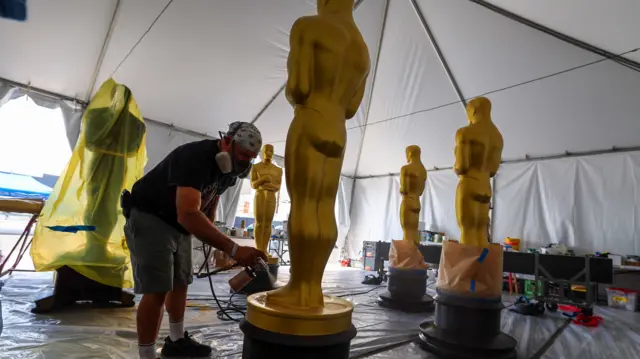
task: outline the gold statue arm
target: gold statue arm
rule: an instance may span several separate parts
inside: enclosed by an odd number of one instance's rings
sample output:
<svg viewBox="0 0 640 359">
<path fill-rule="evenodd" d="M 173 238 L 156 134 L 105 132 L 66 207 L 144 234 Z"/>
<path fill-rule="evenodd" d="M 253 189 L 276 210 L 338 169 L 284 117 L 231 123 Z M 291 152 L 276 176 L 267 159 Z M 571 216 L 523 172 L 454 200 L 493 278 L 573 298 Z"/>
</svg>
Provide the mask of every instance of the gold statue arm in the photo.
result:
<svg viewBox="0 0 640 359">
<path fill-rule="evenodd" d="M 279 172 L 278 174 L 274 176 L 269 176 L 271 177 L 271 181 L 270 182 L 261 184 L 262 188 L 271 191 L 275 192 L 279 191 L 281 187 L 282 177 L 282 172 Z"/>
<path fill-rule="evenodd" d="M 356 93 L 350 102 L 346 110 L 346 120 L 353 118 L 356 114 L 363 99 L 366 85 L 366 81 L 367 77 L 365 76 L 362 81 L 358 88 Z"/>
<path fill-rule="evenodd" d="M 459 129 L 456 134 L 455 159 L 454 170 L 457 175 L 464 175 L 468 171 L 469 167 L 469 145 L 466 140 L 464 133 L 464 129 Z"/>
<path fill-rule="evenodd" d="M 288 78 L 285 93 L 287 99 L 291 105 L 304 104 L 310 93 L 311 85 L 313 80 L 312 78 L 313 58 L 312 48 L 303 35 L 305 28 L 305 24 L 308 20 L 305 18 L 300 18 L 293 24 L 290 35 L 290 49 L 287 62 Z"/>
<path fill-rule="evenodd" d="M 496 146 L 492 147 L 491 151 L 489 167 L 490 175 L 490 177 L 494 177 L 496 174 L 501 163 L 501 156 L 503 148 L 503 142 L 501 138 L 500 139 L 500 140 Z"/>
<path fill-rule="evenodd" d="M 401 168 L 400 179 L 400 193 L 403 195 L 407 194 L 407 175 L 407 169 L 404 167 Z"/>
<path fill-rule="evenodd" d="M 259 174 L 254 166 L 251 170 L 250 175 L 250 177 L 251 187 L 256 190 L 261 186 L 267 182 L 268 182 L 268 178 L 260 178 Z"/>
</svg>

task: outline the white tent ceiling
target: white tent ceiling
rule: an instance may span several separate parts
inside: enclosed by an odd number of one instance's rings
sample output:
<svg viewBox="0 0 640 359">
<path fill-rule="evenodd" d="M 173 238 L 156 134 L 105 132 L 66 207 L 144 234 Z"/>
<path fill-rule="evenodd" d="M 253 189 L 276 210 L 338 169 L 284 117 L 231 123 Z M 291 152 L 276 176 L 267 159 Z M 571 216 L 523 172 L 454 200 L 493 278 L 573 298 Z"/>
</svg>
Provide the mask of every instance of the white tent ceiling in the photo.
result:
<svg viewBox="0 0 640 359">
<path fill-rule="evenodd" d="M 84 100 L 90 97 L 95 73 L 96 86 L 113 74 L 114 78 L 132 88 L 144 117 L 212 136 L 235 120 L 251 121 L 276 97 L 256 121 L 266 141 L 274 144 L 278 154 L 283 154 L 286 132 L 293 112 L 279 91 L 285 81 L 289 29 L 295 18 L 315 12 L 315 0 L 174 0 L 167 8 L 164 0 L 28 0 L 29 20 L 23 23 L 0 19 L 0 77 L 41 89 Z M 493 118 L 505 137 L 504 159 L 551 155 L 572 151 L 585 151 L 640 145 L 640 119 L 637 103 L 640 98 L 640 73 L 506 17 L 470 0 L 416 0 L 465 99 L 485 94 L 494 102 Z M 428 167 L 449 167 L 453 160 L 452 148 L 454 131 L 465 124 L 465 112 L 409 0 L 364 0 L 355 11 L 355 18 L 371 51 L 372 69 L 365 99 L 357 116 L 348 122 L 348 142 L 343 174 L 364 176 L 398 172 L 404 160 L 404 146 L 415 143 L 423 147 L 423 160 Z M 559 1 L 491 0 L 492 4 L 584 42 L 640 63 L 640 51 L 626 53 L 640 47 L 640 2 L 636 0 L 569 0 Z"/>
</svg>

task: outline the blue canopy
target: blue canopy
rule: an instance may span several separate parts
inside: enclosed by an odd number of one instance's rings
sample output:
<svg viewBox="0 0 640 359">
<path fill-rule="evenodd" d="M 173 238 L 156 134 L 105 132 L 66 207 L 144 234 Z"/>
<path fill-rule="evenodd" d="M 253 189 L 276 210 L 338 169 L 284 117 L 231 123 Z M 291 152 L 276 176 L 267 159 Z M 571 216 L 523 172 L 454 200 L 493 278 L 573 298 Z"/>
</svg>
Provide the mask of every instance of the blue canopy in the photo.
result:
<svg viewBox="0 0 640 359">
<path fill-rule="evenodd" d="M 0 172 L 0 196 L 16 198 L 38 198 L 47 199 L 53 189 L 39 182 L 32 177 L 24 175 L 2 172 Z"/>
</svg>

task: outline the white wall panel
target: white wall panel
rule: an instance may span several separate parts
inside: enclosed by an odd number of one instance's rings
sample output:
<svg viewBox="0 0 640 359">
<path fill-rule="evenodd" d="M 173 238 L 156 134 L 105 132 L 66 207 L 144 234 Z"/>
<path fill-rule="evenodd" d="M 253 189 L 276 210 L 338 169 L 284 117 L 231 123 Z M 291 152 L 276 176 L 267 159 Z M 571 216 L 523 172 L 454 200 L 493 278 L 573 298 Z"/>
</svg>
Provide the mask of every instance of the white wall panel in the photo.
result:
<svg viewBox="0 0 640 359">
<path fill-rule="evenodd" d="M 639 196 L 637 188 L 640 180 L 640 152 L 623 153 L 573 158 L 503 166 L 496 179 L 496 205 L 494 233 L 496 240 L 502 240 L 508 236 L 522 238 L 526 246 L 538 246 L 550 243 L 563 243 L 582 252 L 607 251 L 614 253 L 631 254 L 640 253 L 639 208 Z"/>
<path fill-rule="evenodd" d="M 459 239 L 460 233 L 457 222 L 455 207 L 455 198 L 458 181 L 456 174 L 451 170 L 429 171 L 426 185 L 425 192 L 421 199 L 422 203 L 421 220 L 425 222 L 425 229 L 433 231 L 442 232 L 446 233 L 449 239 Z"/>
<path fill-rule="evenodd" d="M 388 241 L 402 238 L 402 232 L 399 221 L 399 196 L 395 194 L 399 189 L 399 181 L 397 177 L 390 176 L 356 181 L 351 213 L 351 228 L 348 235 L 346 247 L 350 258 L 361 257 L 362 241 Z"/>
<path fill-rule="evenodd" d="M 516 237 L 522 239 L 522 248 L 537 248 L 553 243 L 562 243 L 580 253 L 607 252 L 640 255 L 640 152 L 629 152 L 508 164 L 502 165 L 496 178 L 494 191 L 493 236 L 494 242 L 503 243 L 506 237 Z M 347 245 L 351 259 L 359 256 L 363 241 L 374 241 L 401 238 L 402 234 L 398 218 L 400 199 L 398 177 L 380 177 L 357 180 L 351 220 L 352 224 Z M 459 232 L 455 216 L 455 192 L 457 185 L 457 178 L 451 170 L 429 172 L 425 193 L 422 198 L 423 209 L 420 216 L 428 229 L 445 232 L 450 238 L 459 239 Z"/>
<path fill-rule="evenodd" d="M 166 126 L 157 124 L 146 120 L 145 124 L 147 129 L 146 146 L 147 144 L 147 155 L 148 159 L 145 168 L 145 172 L 150 171 L 174 149 L 184 144 L 205 139 L 204 137 L 190 134 L 179 131 L 173 130 Z"/>
</svg>

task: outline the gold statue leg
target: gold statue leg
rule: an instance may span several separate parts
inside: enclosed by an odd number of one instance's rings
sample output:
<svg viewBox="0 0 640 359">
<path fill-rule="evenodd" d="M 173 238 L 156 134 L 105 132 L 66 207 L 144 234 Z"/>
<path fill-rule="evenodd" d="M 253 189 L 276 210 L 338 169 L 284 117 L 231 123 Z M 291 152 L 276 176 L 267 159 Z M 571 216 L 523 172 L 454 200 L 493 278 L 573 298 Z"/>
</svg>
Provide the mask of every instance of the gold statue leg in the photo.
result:
<svg viewBox="0 0 640 359">
<path fill-rule="evenodd" d="M 418 245 L 420 241 L 419 234 L 419 221 L 420 205 L 419 201 L 411 198 L 403 197 L 401 204 L 400 215 L 400 220 L 404 235 L 403 239 L 410 241 Z"/>
<path fill-rule="evenodd" d="M 268 245 L 271 235 L 272 223 L 275 212 L 276 200 L 275 192 L 263 190 L 258 190 L 256 193 L 254 207 L 255 220 L 254 237 L 255 235 L 256 248 L 268 254 Z"/>
<path fill-rule="evenodd" d="M 289 283 L 276 291 L 268 293 L 267 303 L 298 308 L 321 309 L 324 304 L 321 282 L 326 264 L 336 242 L 338 233 L 334 210 L 346 140 L 345 122 L 326 117 L 314 110 L 301 108 L 297 110 L 287 136 L 285 154 L 285 178 L 291 201 L 291 208 L 289 218 L 289 245 L 292 271 Z"/>
<path fill-rule="evenodd" d="M 472 178 L 462 178 L 458 185 L 456 195 L 456 211 L 457 219 L 461 232 L 460 242 L 466 245 L 470 245 L 478 247 L 488 247 L 487 233 L 489 206 L 491 195 L 491 189 L 477 180 Z"/>
</svg>

